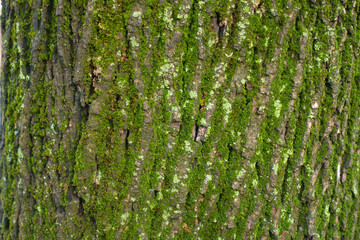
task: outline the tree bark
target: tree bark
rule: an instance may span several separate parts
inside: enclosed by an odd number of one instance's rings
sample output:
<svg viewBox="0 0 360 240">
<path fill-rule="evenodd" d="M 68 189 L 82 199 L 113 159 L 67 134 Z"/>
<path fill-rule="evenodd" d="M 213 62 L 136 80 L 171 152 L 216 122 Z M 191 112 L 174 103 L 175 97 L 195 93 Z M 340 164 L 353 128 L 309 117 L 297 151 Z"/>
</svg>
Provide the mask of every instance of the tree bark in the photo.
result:
<svg viewBox="0 0 360 240">
<path fill-rule="evenodd" d="M 272 0 L 173 0 L 2 0 L 1 27 L 0 135 L 0 201 L 0 239 L 318 239 L 358 239 L 360 235 L 358 218 L 359 202 L 359 128 L 360 120 L 359 3 L 355 0 L 276 1 Z"/>
</svg>

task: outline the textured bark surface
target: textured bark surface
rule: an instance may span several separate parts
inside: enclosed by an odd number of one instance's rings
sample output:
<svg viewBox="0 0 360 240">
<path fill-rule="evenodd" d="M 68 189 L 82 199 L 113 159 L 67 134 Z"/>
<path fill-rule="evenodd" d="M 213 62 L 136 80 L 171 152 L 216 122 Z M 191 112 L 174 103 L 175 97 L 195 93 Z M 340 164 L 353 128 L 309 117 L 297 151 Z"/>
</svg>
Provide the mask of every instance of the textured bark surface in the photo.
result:
<svg viewBox="0 0 360 240">
<path fill-rule="evenodd" d="M 1 142 L 0 149 L 0 239 L 305 239 L 358 239 L 360 235 L 359 211 L 359 128 L 360 120 L 359 3 L 355 0 L 280 0 L 174 0 L 2 0 L 1 31 L 2 35 L 0 97 Z"/>
</svg>

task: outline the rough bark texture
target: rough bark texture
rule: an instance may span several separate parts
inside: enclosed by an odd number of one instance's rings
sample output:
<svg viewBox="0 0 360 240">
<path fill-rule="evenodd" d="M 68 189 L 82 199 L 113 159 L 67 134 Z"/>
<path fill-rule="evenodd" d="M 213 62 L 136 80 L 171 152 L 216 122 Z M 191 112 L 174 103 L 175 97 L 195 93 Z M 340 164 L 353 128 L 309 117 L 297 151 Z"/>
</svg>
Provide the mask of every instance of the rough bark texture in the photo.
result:
<svg viewBox="0 0 360 240">
<path fill-rule="evenodd" d="M 355 0 L 174 0 L 2 0 L 1 30 L 2 34 L 1 71 L 0 220 L 0 239 L 317 239 L 360 239 L 359 210 L 359 128 L 360 120 L 359 3 Z"/>
</svg>

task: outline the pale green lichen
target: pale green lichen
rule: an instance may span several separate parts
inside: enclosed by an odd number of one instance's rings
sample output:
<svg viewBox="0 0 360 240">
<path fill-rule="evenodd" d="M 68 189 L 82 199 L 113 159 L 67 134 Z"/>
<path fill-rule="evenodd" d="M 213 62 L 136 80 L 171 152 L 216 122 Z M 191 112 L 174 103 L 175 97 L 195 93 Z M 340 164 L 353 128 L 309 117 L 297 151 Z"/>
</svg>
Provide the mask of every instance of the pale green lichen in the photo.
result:
<svg viewBox="0 0 360 240">
<path fill-rule="evenodd" d="M 21 50 L 20 44 L 19 43 L 15 43 L 17 47 L 19 53 L 23 52 Z"/>
<path fill-rule="evenodd" d="M 163 13 L 161 13 L 161 16 L 163 20 L 167 25 L 168 29 L 172 31 L 173 29 L 172 19 L 171 14 L 172 16 L 172 11 L 171 7 L 167 7 Z"/>
<path fill-rule="evenodd" d="M 320 49 L 321 47 L 321 43 L 320 42 L 316 42 L 314 45 L 314 47 L 315 51 L 321 50 Z"/>
<path fill-rule="evenodd" d="M 192 99 L 196 99 L 197 95 L 197 92 L 196 92 L 192 90 L 189 92 L 190 99 L 191 98 Z"/>
<path fill-rule="evenodd" d="M 280 93 L 283 92 L 286 87 L 286 85 L 282 85 L 281 90 L 280 88 Z"/>
<path fill-rule="evenodd" d="M 275 109 L 274 113 L 275 117 L 279 118 L 280 116 L 282 105 L 282 104 L 280 100 L 276 100 L 274 103 Z"/>
<path fill-rule="evenodd" d="M 163 173 L 159 172 L 157 172 L 157 179 L 160 181 L 164 179 Z"/>
<path fill-rule="evenodd" d="M 192 152 L 193 151 L 191 147 L 191 145 L 189 141 L 186 141 L 184 142 L 185 144 L 184 148 L 186 152 Z"/>
<path fill-rule="evenodd" d="M 357 187 L 356 183 L 354 181 L 353 187 L 352 185 L 353 192 L 355 196 L 358 194 Z"/>
<path fill-rule="evenodd" d="M 257 186 L 258 182 L 257 179 L 253 179 L 252 184 L 254 187 Z"/>
<path fill-rule="evenodd" d="M 216 42 L 215 39 L 211 38 L 208 42 L 208 47 L 211 48 L 215 43 Z"/>
<path fill-rule="evenodd" d="M 199 122 L 200 125 L 205 126 L 207 125 L 206 119 L 205 118 L 201 118 Z"/>
<path fill-rule="evenodd" d="M 176 188 L 172 188 L 171 191 L 171 193 L 177 193 L 179 190 Z"/>
<path fill-rule="evenodd" d="M 130 40 L 132 46 L 134 47 L 138 47 L 139 45 L 139 43 L 137 42 L 135 37 L 131 37 Z"/>
<path fill-rule="evenodd" d="M 169 90 L 168 91 L 166 95 L 166 99 L 168 99 L 169 100 L 173 94 L 173 92 Z M 167 86 L 165 87 L 169 88 L 169 82 L 167 82 Z"/>
<path fill-rule="evenodd" d="M 134 16 L 132 17 L 139 18 L 141 19 L 142 13 L 138 11 L 135 11 L 135 13 L 134 11 L 132 15 Z"/>
<path fill-rule="evenodd" d="M 209 174 L 205 176 L 205 179 L 207 182 L 212 180 L 213 179 L 212 175 Z"/>
<path fill-rule="evenodd" d="M 309 118 L 314 118 L 314 113 L 311 108 L 309 111 Z"/>
<path fill-rule="evenodd" d="M 223 104 L 223 108 L 224 110 L 226 115 L 230 114 L 232 107 L 231 103 L 228 103 L 230 102 L 226 99 L 225 98 Z"/>
<path fill-rule="evenodd" d="M 157 194 L 157 200 L 162 200 L 163 199 L 163 195 L 161 191 L 160 190 Z"/>
<path fill-rule="evenodd" d="M 246 26 L 243 22 L 239 21 L 237 24 L 238 28 L 242 29 L 246 28 Z"/>
<path fill-rule="evenodd" d="M 174 65 L 170 63 L 167 61 L 168 62 L 164 62 L 166 63 L 160 67 L 159 76 L 163 76 L 168 73 L 169 73 L 170 69 L 174 68 Z"/>
<path fill-rule="evenodd" d="M 179 14 L 176 16 L 180 19 L 187 19 L 188 18 L 188 14 Z"/>
<path fill-rule="evenodd" d="M 17 152 L 18 160 L 21 162 L 22 161 L 24 156 L 22 152 L 20 147 L 19 147 Z"/>
<path fill-rule="evenodd" d="M 124 225 L 125 223 L 125 222 L 129 216 L 129 212 L 127 212 L 121 215 L 121 225 Z"/>
<path fill-rule="evenodd" d="M 284 159 L 284 162 L 286 162 L 290 155 L 291 157 L 293 154 L 293 150 L 291 149 L 286 149 L 288 150 L 284 151 L 283 155 Z"/>
<path fill-rule="evenodd" d="M 244 174 L 245 173 L 245 169 L 241 170 L 236 171 L 238 172 L 236 177 L 238 178 L 236 179 L 240 179 Z"/>
<path fill-rule="evenodd" d="M 102 178 L 101 171 L 99 171 L 95 176 L 95 182 L 96 184 L 100 184 L 101 178 Z"/>
<path fill-rule="evenodd" d="M 233 52 L 229 52 L 231 53 L 225 53 L 225 55 L 227 58 L 231 58 L 233 56 Z"/>
<path fill-rule="evenodd" d="M 177 175 L 178 174 L 175 174 L 173 179 L 173 183 L 177 184 L 178 182 L 179 184 L 180 180 Z"/>
<path fill-rule="evenodd" d="M 20 31 L 20 23 L 18 22 L 16 22 L 16 33 L 19 33 Z"/>
<path fill-rule="evenodd" d="M 327 220 L 330 218 L 329 205 L 326 205 L 325 207 L 324 214 Z"/>
<path fill-rule="evenodd" d="M 278 163 L 275 163 L 273 166 L 273 170 L 275 174 L 277 174 L 278 168 Z"/>
</svg>

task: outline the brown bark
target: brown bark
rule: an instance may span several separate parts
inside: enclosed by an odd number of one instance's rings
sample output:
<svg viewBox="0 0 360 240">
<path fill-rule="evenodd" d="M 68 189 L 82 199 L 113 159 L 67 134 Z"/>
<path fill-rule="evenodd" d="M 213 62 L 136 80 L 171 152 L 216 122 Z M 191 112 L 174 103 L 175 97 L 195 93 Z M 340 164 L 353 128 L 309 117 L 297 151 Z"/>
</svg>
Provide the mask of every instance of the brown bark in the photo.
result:
<svg viewBox="0 0 360 240">
<path fill-rule="evenodd" d="M 2 0 L 1 30 L 2 38 L 1 46 L 0 117 L 1 126 L 0 167 L 0 237 L 6 239 L 169 239 L 356 239 L 359 235 L 358 211 L 359 173 L 359 42 L 358 17 L 359 3 L 355 1 L 214 1 L 210 0 L 196 1 L 15 0 Z"/>
</svg>

